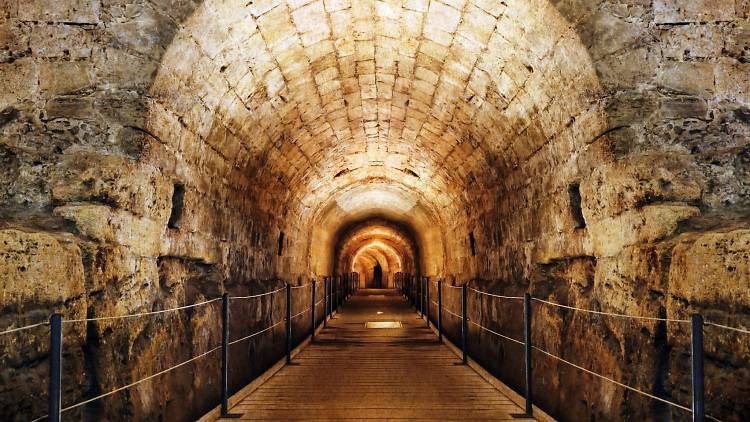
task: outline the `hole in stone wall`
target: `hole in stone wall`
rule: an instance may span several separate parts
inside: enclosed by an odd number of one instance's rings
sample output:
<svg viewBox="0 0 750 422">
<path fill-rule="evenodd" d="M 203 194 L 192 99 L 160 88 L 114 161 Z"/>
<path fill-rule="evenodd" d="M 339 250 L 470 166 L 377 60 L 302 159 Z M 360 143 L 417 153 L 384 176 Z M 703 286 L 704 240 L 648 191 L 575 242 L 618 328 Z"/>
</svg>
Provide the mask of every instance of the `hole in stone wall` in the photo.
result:
<svg viewBox="0 0 750 422">
<path fill-rule="evenodd" d="M 573 184 L 569 185 L 568 189 L 570 200 L 570 205 L 571 215 L 574 220 L 575 224 L 575 228 L 585 228 L 586 224 L 582 209 L 582 200 L 580 192 L 580 186 L 578 182 Z"/>
<path fill-rule="evenodd" d="M 283 252 L 284 240 L 285 236 L 284 232 L 280 232 L 278 240 L 278 247 L 277 254 L 278 256 L 282 256 Z"/>
<path fill-rule="evenodd" d="M 168 228 L 175 229 L 179 229 L 183 213 L 184 203 L 185 186 L 181 183 L 175 183 L 172 198 L 172 207 L 170 217 L 168 221 Z"/>
<path fill-rule="evenodd" d="M 473 232 L 470 232 L 469 234 L 469 238 L 471 253 L 472 256 L 476 256 L 476 241 Z"/>
</svg>

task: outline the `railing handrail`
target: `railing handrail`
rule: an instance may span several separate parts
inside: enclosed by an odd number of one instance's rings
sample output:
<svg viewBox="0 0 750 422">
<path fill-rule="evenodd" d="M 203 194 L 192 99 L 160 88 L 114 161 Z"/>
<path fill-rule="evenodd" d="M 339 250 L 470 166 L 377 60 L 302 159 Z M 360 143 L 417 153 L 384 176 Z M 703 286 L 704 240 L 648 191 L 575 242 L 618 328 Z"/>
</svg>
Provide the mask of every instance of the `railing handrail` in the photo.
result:
<svg viewBox="0 0 750 422">
<path fill-rule="evenodd" d="M 292 291 L 317 285 L 318 280 L 297 286 L 286 283 L 284 287 L 263 293 L 243 296 L 231 296 L 226 293 L 220 297 L 182 306 L 162 310 L 121 315 L 71 319 L 67 320 L 58 314 L 51 315 L 49 321 L 9 329 L 0 332 L 0 335 L 20 332 L 42 326 L 51 326 L 51 332 L 50 358 L 51 356 L 50 376 L 54 378 L 54 372 L 59 371 L 62 354 L 62 324 L 69 323 L 92 322 L 132 318 L 157 315 L 198 307 L 221 301 L 223 305 L 222 316 L 222 329 L 224 333 L 221 345 L 168 368 L 107 392 L 65 407 L 61 406 L 59 377 L 56 383 L 50 383 L 50 409 L 48 414 L 32 420 L 36 422 L 48 418 L 57 420 L 60 414 L 77 408 L 122 391 L 186 365 L 219 350 L 223 351 L 222 378 L 226 381 L 228 372 L 228 347 L 258 336 L 286 323 L 287 341 L 291 346 L 292 321 L 304 314 L 312 312 L 311 336 L 317 327 L 315 308 L 322 303 L 329 303 L 322 316 L 323 320 L 327 320 L 338 307 L 357 287 L 352 283 L 359 279 L 352 273 L 343 278 L 337 276 L 341 283 L 328 283 L 329 289 L 323 292 L 323 298 L 317 301 L 311 294 L 311 303 L 303 310 L 291 316 L 292 298 Z M 228 334 L 228 312 L 230 300 L 254 299 L 276 294 L 287 290 L 287 316 L 269 326 L 248 335 L 229 341 Z M 226 406 L 227 383 L 223 381 L 222 394 L 222 416 Z M 287 361 L 291 358 L 287 352 Z M 52 355 L 58 355 L 57 359 Z"/>
<path fill-rule="evenodd" d="M 561 304 L 533 297 L 528 292 L 525 297 L 500 295 L 483 291 L 470 287 L 465 283 L 460 286 L 453 286 L 446 283 L 434 282 L 440 290 L 442 285 L 455 289 L 463 289 L 463 285 L 468 288 L 461 292 L 465 303 L 465 290 L 470 290 L 489 297 L 507 300 L 524 300 L 524 306 L 529 308 L 532 301 L 565 309 L 599 315 L 640 320 L 679 323 L 691 323 L 693 331 L 697 328 L 702 331 L 703 324 L 750 335 L 749 330 L 729 326 L 708 321 L 704 322 L 702 317 L 696 315 L 690 320 L 641 316 L 599 311 Z M 438 320 L 443 311 L 482 330 L 504 339 L 538 352 L 626 389 L 688 412 L 695 413 L 691 408 L 630 386 L 604 375 L 588 369 L 553 354 L 531 343 L 531 339 L 524 341 L 520 341 L 484 326 L 478 322 L 468 319 L 467 315 L 459 315 L 437 302 L 431 301 L 438 309 Z M 718 418 L 702 412 L 705 417 L 714 421 L 721 422 Z M 699 346 L 699 358 L 702 362 L 702 340 L 697 340 L 701 342 Z M 527 400 L 527 411 L 526 416 L 531 416 L 531 406 Z M 403 285 L 404 294 L 409 295 L 412 291 Z M 438 325 L 438 333 L 442 338 L 442 328 Z M 406 274 L 400 278 L 409 280 L 410 275 Z M 464 339 L 463 354 L 467 354 L 466 347 Z M 702 373 L 700 373 L 700 387 L 702 391 Z M 702 333 L 698 332 L 697 337 L 702 338 Z M 702 392 L 700 405 L 702 409 Z M 531 367 L 527 361 L 527 368 Z M 696 382 L 694 373 L 693 382 Z M 697 406 L 694 400 L 693 407 Z M 529 384 L 526 389 L 530 389 Z M 697 336 L 694 332 L 693 337 Z"/>
</svg>

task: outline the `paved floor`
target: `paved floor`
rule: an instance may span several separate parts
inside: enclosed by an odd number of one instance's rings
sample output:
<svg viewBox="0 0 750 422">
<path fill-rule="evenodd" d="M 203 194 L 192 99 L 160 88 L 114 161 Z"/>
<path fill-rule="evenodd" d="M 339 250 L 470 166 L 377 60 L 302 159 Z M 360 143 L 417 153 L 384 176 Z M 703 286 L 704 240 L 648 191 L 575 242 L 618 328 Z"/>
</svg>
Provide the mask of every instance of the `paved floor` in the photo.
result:
<svg viewBox="0 0 750 422">
<path fill-rule="evenodd" d="M 293 365 L 285 367 L 230 411 L 243 414 L 241 420 L 438 420 L 442 421 L 461 420 L 515 420 L 509 414 L 522 413 L 521 409 L 469 368 L 459 364 L 459 359 L 445 346 L 437 342 L 437 337 L 394 290 L 360 290 L 318 336 L 316 341 L 295 358 Z M 365 323 L 373 321 L 399 321 L 403 328 L 365 328 Z"/>
</svg>

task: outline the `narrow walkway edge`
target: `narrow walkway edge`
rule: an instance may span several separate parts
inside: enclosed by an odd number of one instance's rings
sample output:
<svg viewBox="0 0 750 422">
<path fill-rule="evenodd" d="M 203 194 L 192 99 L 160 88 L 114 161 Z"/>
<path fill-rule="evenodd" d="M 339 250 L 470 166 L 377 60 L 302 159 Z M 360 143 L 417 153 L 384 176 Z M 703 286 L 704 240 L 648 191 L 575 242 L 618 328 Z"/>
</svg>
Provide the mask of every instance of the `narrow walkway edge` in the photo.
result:
<svg viewBox="0 0 750 422">
<path fill-rule="evenodd" d="M 433 329 L 428 328 L 424 320 L 415 316 L 405 299 L 393 290 L 361 290 L 341 308 L 341 313 L 316 335 L 316 341 L 311 343 L 307 340 L 296 349 L 295 366 L 283 366 L 283 360 L 230 399 L 231 413 L 242 414 L 241 420 L 514 420 L 511 414 L 522 413 L 522 398 L 471 360 L 468 365 L 456 365 L 456 348 L 446 340 L 439 342 Z M 203 417 L 201 421 L 218 420 L 216 409 Z M 536 409 L 539 421 L 554 421 L 551 417 Z"/>
</svg>

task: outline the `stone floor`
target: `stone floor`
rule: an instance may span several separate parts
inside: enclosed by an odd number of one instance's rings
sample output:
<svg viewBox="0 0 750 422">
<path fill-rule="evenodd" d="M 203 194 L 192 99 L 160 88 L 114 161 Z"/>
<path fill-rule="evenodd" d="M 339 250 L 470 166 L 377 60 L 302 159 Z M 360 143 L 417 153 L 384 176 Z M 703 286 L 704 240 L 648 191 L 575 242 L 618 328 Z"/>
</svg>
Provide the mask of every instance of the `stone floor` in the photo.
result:
<svg viewBox="0 0 750 422">
<path fill-rule="evenodd" d="M 510 414 L 523 413 L 521 409 L 469 368 L 460 364 L 459 359 L 446 347 L 438 342 L 434 334 L 394 290 L 360 290 L 320 334 L 315 342 L 295 358 L 293 365 L 285 367 L 263 385 L 233 408 L 230 412 L 243 414 L 242 420 L 490 420 L 514 420 Z M 403 328 L 365 328 L 365 322 L 400 321 Z"/>
</svg>

